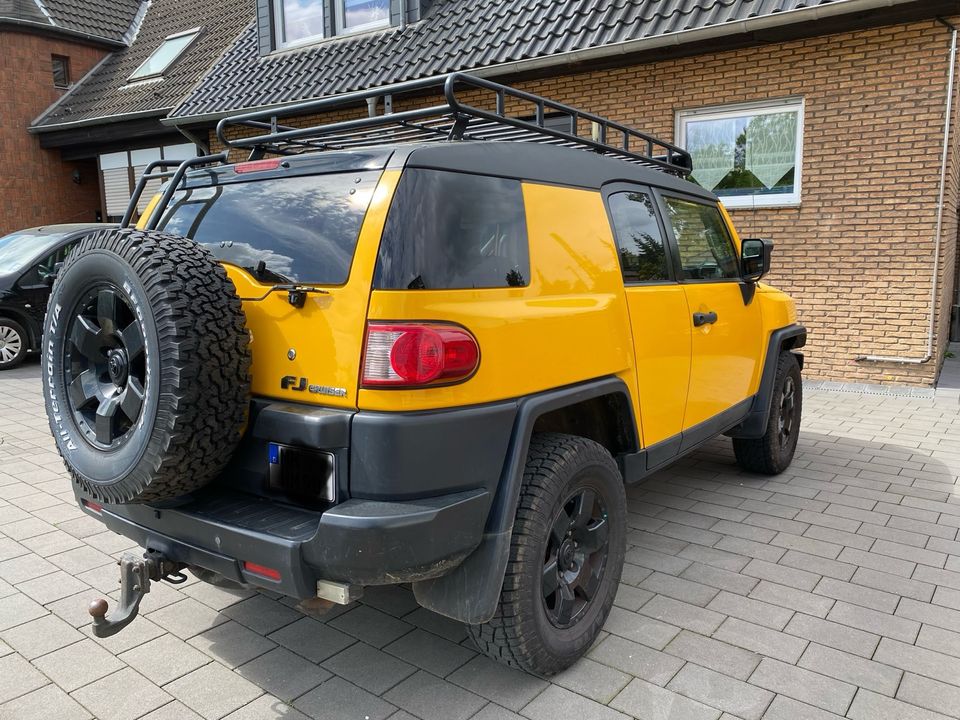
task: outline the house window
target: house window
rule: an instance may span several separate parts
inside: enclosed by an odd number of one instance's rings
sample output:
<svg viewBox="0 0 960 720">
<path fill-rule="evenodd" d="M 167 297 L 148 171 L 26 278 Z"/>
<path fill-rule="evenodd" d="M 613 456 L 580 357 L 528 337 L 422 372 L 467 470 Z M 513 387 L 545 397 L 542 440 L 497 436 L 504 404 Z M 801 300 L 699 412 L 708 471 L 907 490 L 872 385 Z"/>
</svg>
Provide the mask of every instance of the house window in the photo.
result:
<svg viewBox="0 0 960 720">
<path fill-rule="evenodd" d="M 56 88 L 67 89 L 70 85 L 69 58 L 64 56 L 56 55 L 52 55 L 52 72 L 54 85 Z"/>
<path fill-rule="evenodd" d="M 721 107 L 679 112 L 677 118 L 677 136 L 679 144 L 689 151 L 693 159 L 692 179 L 703 187 L 716 193 L 728 207 L 748 207 L 794 205 L 800 202 L 803 124 L 803 104 L 800 98 L 767 103 Z"/>
<path fill-rule="evenodd" d="M 130 81 L 160 76 L 176 61 L 198 36 L 201 31 L 200 27 L 183 32 L 168 36 L 161 44 L 129 77 Z"/>
<path fill-rule="evenodd" d="M 323 37 L 331 32 L 332 27 L 338 35 L 372 30 L 390 25 L 390 0 L 274 0 L 274 15 L 276 31 L 276 46 L 282 48 L 305 43 Z"/>
</svg>

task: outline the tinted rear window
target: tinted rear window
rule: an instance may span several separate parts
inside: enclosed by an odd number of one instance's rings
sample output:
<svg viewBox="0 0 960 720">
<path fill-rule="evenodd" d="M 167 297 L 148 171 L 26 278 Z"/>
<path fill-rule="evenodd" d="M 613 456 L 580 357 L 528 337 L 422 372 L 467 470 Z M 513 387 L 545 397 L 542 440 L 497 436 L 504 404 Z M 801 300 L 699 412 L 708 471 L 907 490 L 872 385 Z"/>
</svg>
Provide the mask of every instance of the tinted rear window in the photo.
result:
<svg viewBox="0 0 960 720">
<path fill-rule="evenodd" d="M 528 243 L 521 184 L 517 180 L 412 168 L 404 172 L 389 212 L 381 243 L 374 286 L 381 289 L 453 289 L 516 287 L 528 285 L 530 275 Z"/>
<path fill-rule="evenodd" d="M 311 176 L 283 177 L 191 189 L 175 194 L 169 209 L 159 225 L 161 229 L 189 237 L 210 249 L 217 258 L 252 272 L 262 281 L 273 283 L 295 282 L 328 285 L 344 284 L 348 277 L 362 221 L 380 173 L 365 171 Z M 262 261 L 263 272 L 255 272 Z"/>
</svg>

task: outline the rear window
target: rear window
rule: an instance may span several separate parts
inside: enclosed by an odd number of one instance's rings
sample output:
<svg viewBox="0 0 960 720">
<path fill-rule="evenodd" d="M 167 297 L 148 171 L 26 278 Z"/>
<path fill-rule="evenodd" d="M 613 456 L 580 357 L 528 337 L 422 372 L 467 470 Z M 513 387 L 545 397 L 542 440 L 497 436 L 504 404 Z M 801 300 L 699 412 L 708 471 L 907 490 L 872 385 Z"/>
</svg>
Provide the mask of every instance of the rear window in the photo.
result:
<svg viewBox="0 0 960 720">
<path fill-rule="evenodd" d="M 250 271 L 261 281 L 271 283 L 304 283 L 326 285 L 342 285 L 348 277 L 361 225 L 380 173 L 367 171 L 308 176 L 285 177 L 196 188 L 176 193 L 159 227 L 169 232 L 187 236 L 208 248 L 219 259 Z"/>
<path fill-rule="evenodd" d="M 376 288 L 396 290 L 494 288 L 526 286 L 530 276 L 528 242 L 521 184 L 516 180 L 423 169 L 410 168 L 404 172 L 390 209 L 382 239 L 374 283 Z"/>
</svg>

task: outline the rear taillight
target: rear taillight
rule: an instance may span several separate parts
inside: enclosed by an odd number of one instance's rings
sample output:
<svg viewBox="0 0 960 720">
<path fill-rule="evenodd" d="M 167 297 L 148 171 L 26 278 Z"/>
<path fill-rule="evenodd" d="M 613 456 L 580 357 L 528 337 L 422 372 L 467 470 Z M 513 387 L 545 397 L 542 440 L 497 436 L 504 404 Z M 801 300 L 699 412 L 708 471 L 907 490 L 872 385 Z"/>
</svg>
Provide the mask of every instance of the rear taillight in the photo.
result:
<svg viewBox="0 0 960 720">
<path fill-rule="evenodd" d="M 362 384 L 369 387 L 395 386 L 400 387 L 413 387 L 454 382 L 466 379 L 474 373 L 479 363 L 479 347 L 473 335 L 460 326 L 442 323 L 382 323 L 372 322 L 368 324 L 364 353 Z"/>
<path fill-rule="evenodd" d="M 249 173 L 277 169 L 281 163 L 281 158 L 267 158 L 269 159 L 254 160 L 236 164 L 233 169 L 237 173 Z"/>
</svg>

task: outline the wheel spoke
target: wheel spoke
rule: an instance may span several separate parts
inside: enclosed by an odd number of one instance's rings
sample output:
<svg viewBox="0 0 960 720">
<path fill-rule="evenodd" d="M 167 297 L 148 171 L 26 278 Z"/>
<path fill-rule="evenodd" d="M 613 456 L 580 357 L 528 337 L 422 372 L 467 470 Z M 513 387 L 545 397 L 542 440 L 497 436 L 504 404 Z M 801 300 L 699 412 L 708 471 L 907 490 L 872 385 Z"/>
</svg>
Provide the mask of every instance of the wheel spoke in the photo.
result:
<svg viewBox="0 0 960 720">
<path fill-rule="evenodd" d="M 591 567 L 589 574 L 582 572 L 579 581 L 579 588 L 585 599 L 588 601 L 592 599 L 598 590 L 600 583 L 600 572 L 595 570 Z"/>
<path fill-rule="evenodd" d="M 566 513 L 562 507 L 551 529 L 551 535 L 555 543 L 559 544 L 563 541 L 572 523 L 571 519 Z"/>
<path fill-rule="evenodd" d="M 144 341 L 138 323 L 134 321 L 121 331 L 120 335 L 127 353 L 127 357 L 131 361 L 140 356 L 144 350 Z"/>
<path fill-rule="evenodd" d="M 572 524 L 574 528 L 581 529 L 586 528 L 592 518 L 595 501 L 595 494 L 593 490 L 585 488 L 575 499 L 575 504 Z"/>
<path fill-rule="evenodd" d="M 576 598 L 573 590 L 567 583 L 560 583 L 555 612 L 557 621 L 561 624 L 568 624 L 572 618 Z"/>
<path fill-rule="evenodd" d="M 104 362 L 106 358 L 102 351 L 102 331 L 88 317 L 78 316 L 71 332 L 71 341 L 84 357 L 93 362 Z"/>
<path fill-rule="evenodd" d="M 117 321 L 117 313 L 118 299 L 116 293 L 111 289 L 101 289 L 97 296 L 97 320 L 103 332 L 107 334 L 114 334 L 118 332 Z"/>
<path fill-rule="evenodd" d="M 542 575 L 542 591 L 545 598 L 551 597 L 557 590 L 560 583 L 556 556 L 552 560 L 545 564 Z"/>
<path fill-rule="evenodd" d="M 125 416 L 132 422 L 135 422 L 139 416 L 142 408 L 144 397 L 144 389 L 136 378 L 130 378 L 124 391 L 120 396 L 120 408 Z"/>
<path fill-rule="evenodd" d="M 600 550 L 606 544 L 609 530 L 609 523 L 607 519 L 603 518 L 587 528 L 578 536 L 578 540 L 582 549 L 588 554 L 592 554 Z"/>
<path fill-rule="evenodd" d="M 113 441 L 115 434 L 117 411 L 120 406 L 120 397 L 115 395 L 100 404 L 97 410 L 96 417 L 95 428 L 96 438 L 98 442 L 107 445 Z"/>
<path fill-rule="evenodd" d="M 76 409 L 80 409 L 92 400 L 98 396 L 98 386 L 96 377 L 93 371 L 88 369 L 84 371 L 71 382 L 68 388 L 70 399 Z"/>
</svg>

